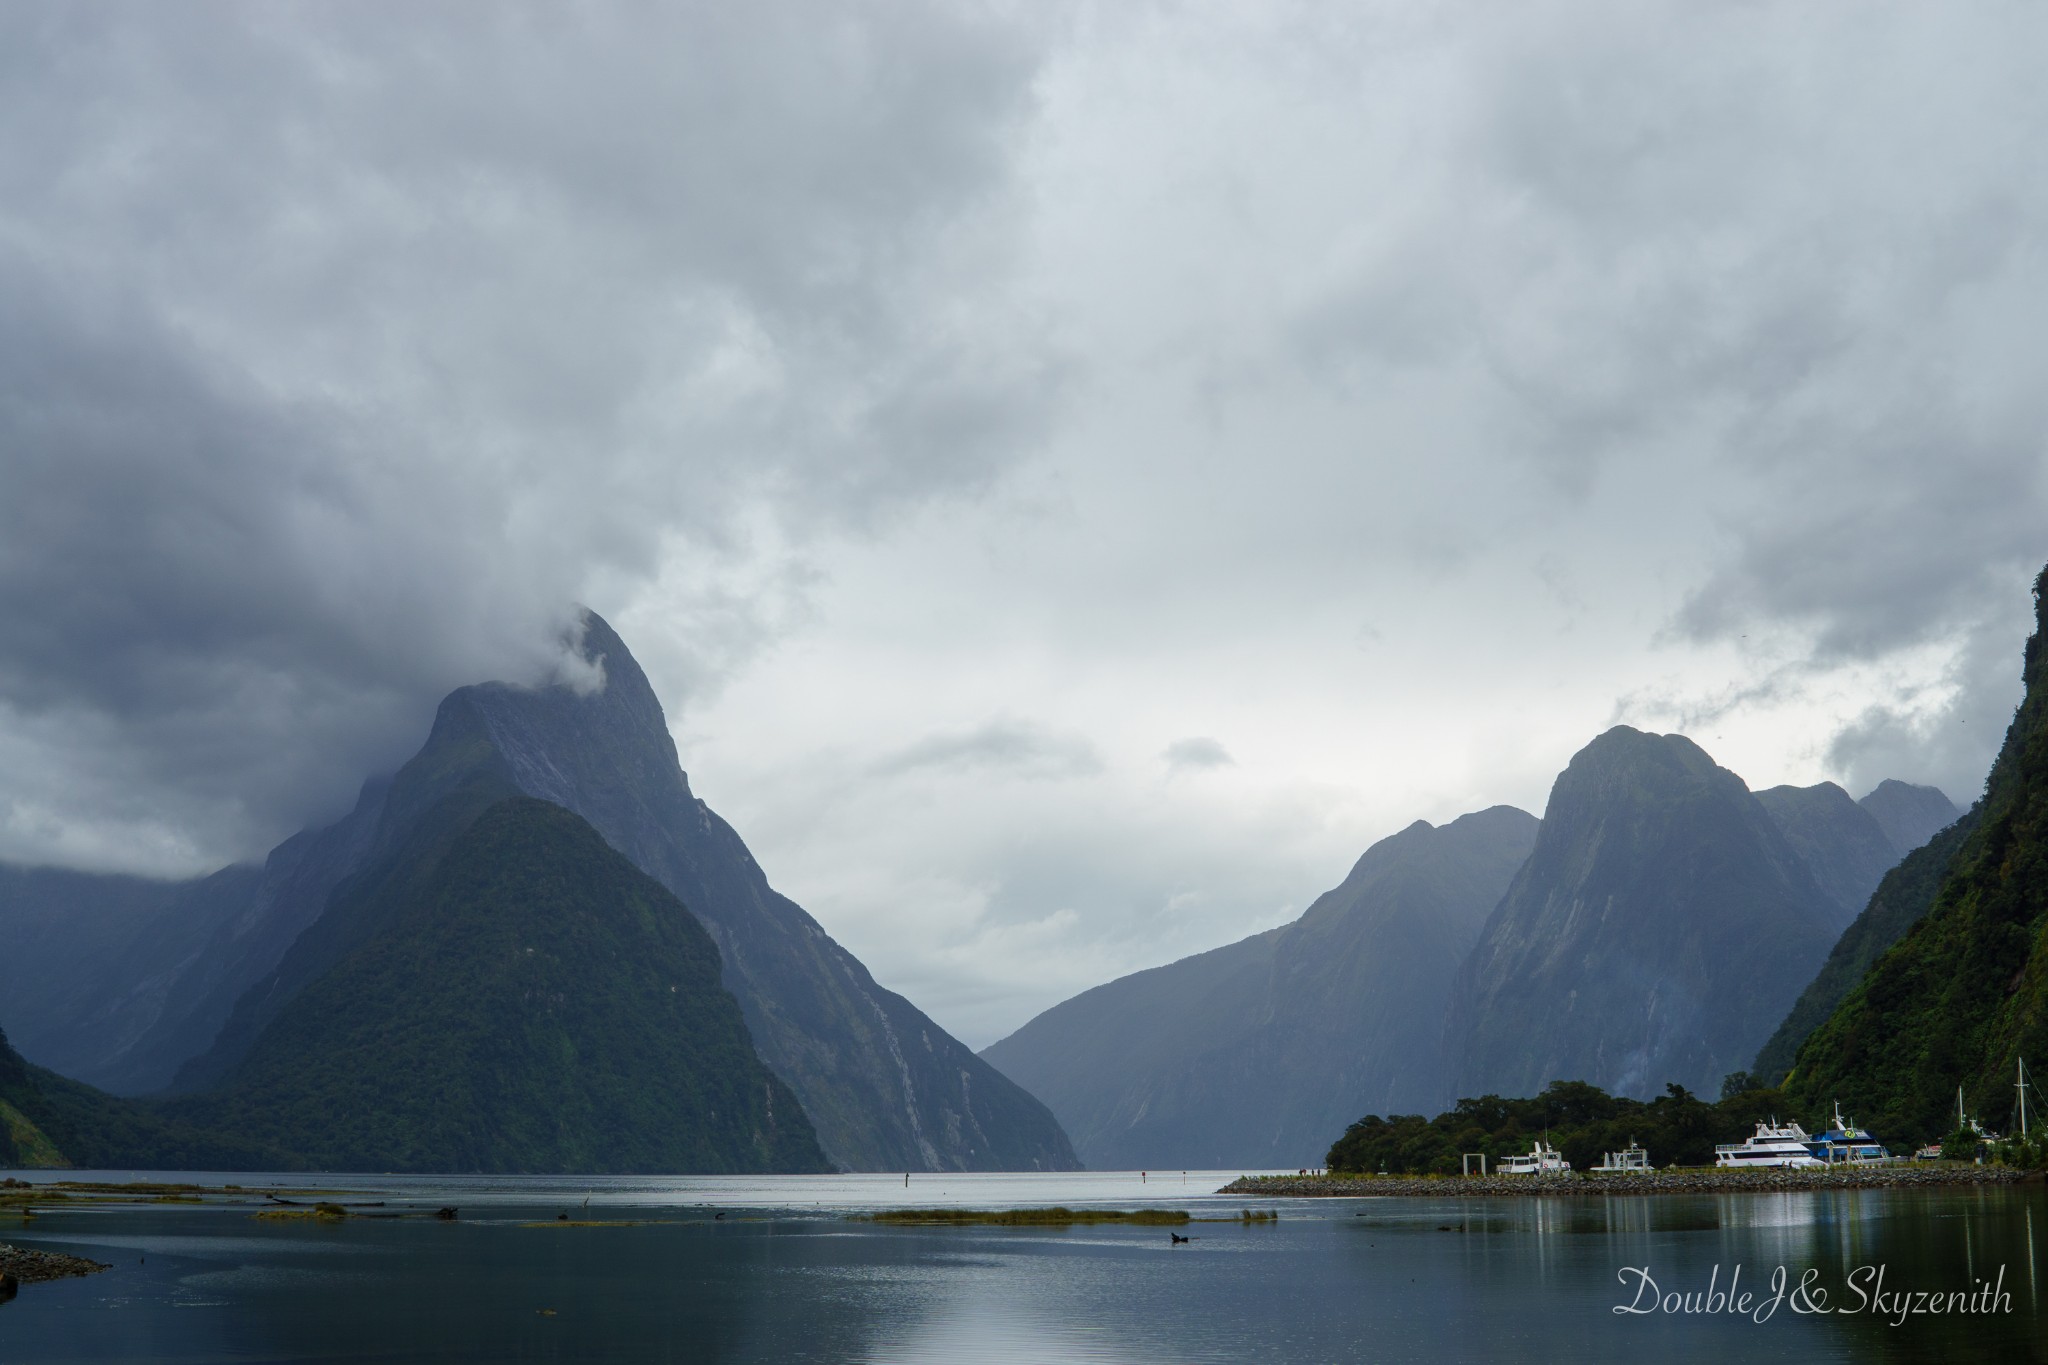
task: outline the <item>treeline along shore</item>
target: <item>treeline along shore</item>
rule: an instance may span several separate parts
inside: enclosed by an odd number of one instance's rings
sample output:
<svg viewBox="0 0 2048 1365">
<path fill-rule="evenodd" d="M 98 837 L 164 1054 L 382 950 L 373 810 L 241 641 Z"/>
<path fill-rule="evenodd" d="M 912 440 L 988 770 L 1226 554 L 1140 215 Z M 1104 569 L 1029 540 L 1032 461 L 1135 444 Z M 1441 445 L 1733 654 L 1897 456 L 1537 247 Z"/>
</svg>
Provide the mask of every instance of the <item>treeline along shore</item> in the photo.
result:
<svg viewBox="0 0 2048 1365">
<path fill-rule="evenodd" d="M 2042 1174 L 2006 1166 L 1942 1161 L 1811 1169 L 1677 1169 L 1619 1173 L 1563 1173 L 1470 1176 L 1396 1175 L 1345 1173 L 1241 1177 L 1218 1190 L 1219 1194 L 1265 1197 L 1343 1198 L 1354 1197 L 1435 1197 L 1620 1196 L 1698 1193 L 1751 1193 L 1949 1185 L 1995 1185 L 2042 1179 Z"/>
<path fill-rule="evenodd" d="M 1674 1084 L 1650 1101 L 1614 1095 L 1580 1081 L 1556 1081 L 1532 1098 L 1508 1098 L 1492 1095 L 1464 1099 L 1431 1120 L 1418 1115 L 1367 1116 L 1350 1125 L 1329 1149 L 1323 1166 L 1335 1175 L 1458 1176 L 1481 1155 L 1492 1168 L 1508 1158 L 1529 1155 L 1539 1143 L 1554 1147 L 1573 1171 L 1592 1175 L 1604 1155 L 1640 1146 L 1659 1171 L 1713 1168 L 1718 1147 L 1748 1140 L 1761 1124 L 1803 1120 L 1816 1133 L 1834 1125 L 1833 1112 L 1811 1110 L 1781 1089 L 1762 1086 L 1747 1072 L 1726 1077 L 1721 1101 L 1710 1102 Z M 1975 1157 L 1983 1146 L 1975 1132 L 1947 1134 L 1945 1155 Z M 1876 1141 L 1890 1140 L 1894 1154 L 1912 1150 L 1926 1135 L 1918 1131 L 1878 1133 Z"/>
</svg>

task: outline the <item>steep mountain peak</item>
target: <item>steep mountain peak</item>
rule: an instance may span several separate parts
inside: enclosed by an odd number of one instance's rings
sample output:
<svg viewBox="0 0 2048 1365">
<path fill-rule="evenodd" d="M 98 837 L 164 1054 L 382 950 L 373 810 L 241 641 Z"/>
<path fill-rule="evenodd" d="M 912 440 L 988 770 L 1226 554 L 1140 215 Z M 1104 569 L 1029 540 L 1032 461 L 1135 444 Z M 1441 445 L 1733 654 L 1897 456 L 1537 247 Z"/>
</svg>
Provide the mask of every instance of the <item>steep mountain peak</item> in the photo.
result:
<svg viewBox="0 0 2048 1365">
<path fill-rule="evenodd" d="M 577 623 L 578 633 L 572 643 L 573 651 L 590 669 L 589 675 L 562 678 L 554 684 L 590 701 L 602 698 L 610 710 L 643 726 L 653 723 L 666 732 L 665 715 L 648 678 L 625 642 L 599 613 L 583 607 Z"/>
<path fill-rule="evenodd" d="M 1690 739 L 1616 726 L 1583 747 L 1556 779 L 1536 841 L 1461 971 L 1446 1036 L 1460 1095 L 1534 1093 L 1556 1078 L 1581 1079 L 1626 1094 L 1652 1094 L 1670 1081 L 1704 1089 L 1746 1062 L 1824 957 L 1841 916 L 1755 795 Z"/>
<path fill-rule="evenodd" d="M 666 844 L 678 818 L 708 830 L 713 819 L 693 795 L 658 697 L 627 645 L 599 614 L 585 609 L 574 648 L 604 683 L 592 688 L 575 676 L 536 686 L 493 681 L 458 688 L 442 701 L 427 743 L 401 774 L 412 800 L 393 800 L 392 820 L 412 819 L 418 807 L 439 800 L 445 789 L 484 770 L 522 792 L 583 814 L 618 848 L 646 869 L 651 851 Z M 684 895 L 685 902 L 704 917 L 698 897 Z M 715 922 L 709 927 L 725 949 L 724 938 Z"/>
<path fill-rule="evenodd" d="M 1558 786 L 1619 782 L 1644 785 L 1651 791 L 1669 791 L 1706 781 L 1731 780 L 1741 785 L 1741 778 L 1717 765 L 1711 757 L 1693 741 L 1681 734 L 1655 734 L 1619 724 L 1602 733 L 1575 754 L 1558 780 Z"/>
<path fill-rule="evenodd" d="M 441 702 L 427 752 L 453 742 L 458 746 L 478 731 L 498 748 L 517 784 L 530 794 L 565 805 L 573 784 L 592 775 L 590 769 L 626 764 L 626 772 L 607 778 L 607 786 L 628 775 L 635 784 L 689 790 L 661 704 L 640 665 L 614 629 L 598 613 L 584 609 L 573 648 L 601 681 L 601 686 L 586 686 L 581 675 L 534 686 L 492 681 L 459 688 Z M 573 758 L 577 772 L 561 766 L 565 757 Z"/>
<path fill-rule="evenodd" d="M 907 1001 L 879 987 L 867 970 L 798 905 L 775 892 L 738 834 L 692 794 L 658 698 L 626 644 L 597 612 L 583 614 L 578 657 L 602 673 L 603 687 L 579 686 L 573 677 L 538 688 L 489 682 L 459 689 L 442 702 L 431 737 L 397 784 L 427 792 L 493 780 L 583 816 L 617 850 L 673 893 L 701 921 L 721 951 L 725 983 L 738 998 L 759 1054 L 798 1094 L 829 1156 L 853 1169 L 1064 1169 L 1075 1164 L 1070 1144 L 1046 1108 L 951 1037 Z"/>
<path fill-rule="evenodd" d="M 1857 802 L 1873 817 L 1901 856 L 1922 846 L 1937 833 L 1954 823 L 1963 814 L 1942 791 L 1932 786 L 1912 784 L 1888 778 Z"/>
</svg>

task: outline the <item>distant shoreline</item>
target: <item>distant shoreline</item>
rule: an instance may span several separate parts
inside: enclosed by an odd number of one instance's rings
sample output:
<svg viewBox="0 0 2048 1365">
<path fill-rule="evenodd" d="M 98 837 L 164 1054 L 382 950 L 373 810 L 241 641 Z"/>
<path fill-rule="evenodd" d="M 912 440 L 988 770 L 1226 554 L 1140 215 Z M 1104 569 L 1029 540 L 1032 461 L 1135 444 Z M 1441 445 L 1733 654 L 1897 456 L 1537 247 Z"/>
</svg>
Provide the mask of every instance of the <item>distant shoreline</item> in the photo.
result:
<svg viewBox="0 0 2048 1365">
<path fill-rule="evenodd" d="M 1219 1189 L 1218 1194 L 1308 1198 L 1429 1197 L 1626 1196 L 1689 1193 L 1750 1193 L 1953 1185 L 2001 1185 L 2041 1178 L 2040 1174 L 2010 1167 L 1952 1163 L 1903 1163 L 1818 1170 L 1693 1168 L 1621 1174 L 1571 1173 L 1535 1175 L 1437 1176 L 1380 1175 L 1244 1176 Z"/>
</svg>

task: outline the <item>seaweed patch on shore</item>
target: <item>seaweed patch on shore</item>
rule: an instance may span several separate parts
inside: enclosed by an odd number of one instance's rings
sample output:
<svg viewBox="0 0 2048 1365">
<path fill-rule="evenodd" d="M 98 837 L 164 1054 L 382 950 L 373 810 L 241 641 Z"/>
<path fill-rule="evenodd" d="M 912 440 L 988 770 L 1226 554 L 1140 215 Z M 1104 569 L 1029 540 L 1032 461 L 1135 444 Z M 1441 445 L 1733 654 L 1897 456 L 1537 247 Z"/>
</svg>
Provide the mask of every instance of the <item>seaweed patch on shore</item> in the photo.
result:
<svg viewBox="0 0 2048 1365">
<path fill-rule="evenodd" d="M 310 1220 L 328 1222 L 341 1221 L 352 1216 L 348 1209 L 337 1203 L 323 1201 L 310 1206 L 274 1207 L 265 1208 L 251 1215 L 254 1219 L 279 1221 L 294 1220 Z"/>
<path fill-rule="evenodd" d="M 941 1208 L 889 1210 L 855 1216 L 856 1221 L 904 1225 L 934 1225 L 1059 1226 L 1114 1223 L 1145 1225 L 1182 1225 L 1191 1221 L 1191 1215 L 1185 1210 L 1151 1209 L 1125 1210 L 1093 1209 L 1072 1209 L 1061 1206 L 1035 1209 L 988 1210 Z"/>
</svg>

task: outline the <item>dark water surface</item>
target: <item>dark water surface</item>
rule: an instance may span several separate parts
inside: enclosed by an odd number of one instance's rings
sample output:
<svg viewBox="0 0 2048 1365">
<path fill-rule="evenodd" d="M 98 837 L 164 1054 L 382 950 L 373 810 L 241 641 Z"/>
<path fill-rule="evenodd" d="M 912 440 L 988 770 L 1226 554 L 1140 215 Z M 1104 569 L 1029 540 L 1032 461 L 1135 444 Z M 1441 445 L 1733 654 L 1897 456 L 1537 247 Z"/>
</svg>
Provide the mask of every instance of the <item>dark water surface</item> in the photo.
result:
<svg viewBox="0 0 2048 1365">
<path fill-rule="evenodd" d="M 1278 1224 L 1194 1223 L 1185 1246 L 1157 1227 L 886 1227 L 848 1220 L 848 1212 L 905 1205 L 1187 1207 L 1198 1218 L 1234 1215 L 1246 1202 L 1206 1195 L 1234 1173 L 1140 1178 L 1133 1174 L 914 1177 L 801 1177 L 758 1179 L 566 1179 L 202 1176 L 200 1182 L 351 1189 L 400 1207 L 461 1206 L 460 1222 L 354 1220 L 336 1225 L 256 1221 L 247 1207 L 48 1208 L 26 1226 L 0 1214 L 0 1240 L 113 1262 L 109 1273 L 26 1288 L 0 1308 L 0 1361 L 376 1361 L 997 1362 L 1932 1361 L 2048 1360 L 2042 1290 L 2048 1206 L 2042 1187 L 1603 1199 L 1284 1201 Z M 1883 1270 L 1883 1292 L 1968 1291 L 2004 1273 L 1998 1311 L 1915 1315 L 1798 1311 L 1860 1307 L 1848 1277 Z M 1627 1267 L 1645 1268 L 1661 1290 L 1699 1296 L 1739 1268 L 1752 1312 L 1615 1314 L 1638 1293 Z M 1826 1299 L 1785 1297 L 1760 1322 L 1778 1266 L 1794 1290 L 1809 1269 Z M 544 1227 L 565 1210 L 575 1219 L 655 1219 L 642 1226 Z"/>
</svg>

